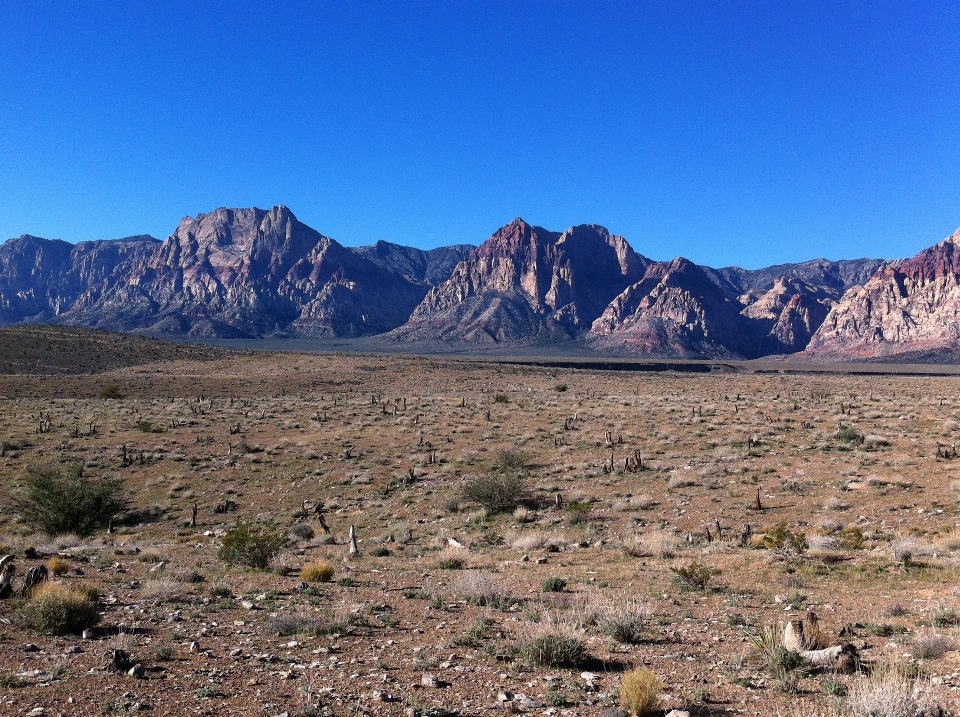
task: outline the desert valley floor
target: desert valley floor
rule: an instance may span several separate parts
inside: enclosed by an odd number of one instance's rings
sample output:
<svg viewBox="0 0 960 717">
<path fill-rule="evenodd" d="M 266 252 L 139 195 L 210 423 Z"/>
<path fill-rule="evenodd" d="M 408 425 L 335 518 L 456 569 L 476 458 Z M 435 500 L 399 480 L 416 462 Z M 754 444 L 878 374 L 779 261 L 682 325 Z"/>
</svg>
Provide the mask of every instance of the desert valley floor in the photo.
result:
<svg viewBox="0 0 960 717">
<path fill-rule="evenodd" d="M 693 715 L 862 715 L 895 676 L 923 699 L 953 713 L 960 704 L 960 457 L 960 376 L 636 372 L 561 369 L 445 358 L 383 355 L 216 352 L 77 375 L 0 374 L 0 543 L 16 567 L 15 589 L 30 566 L 49 564 L 51 582 L 95 587 L 100 623 L 85 635 L 48 636 L 24 623 L 22 600 L 0 601 L 0 713 L 12 715 L 354 715 L 621 714 L 620 682 L 633 668 L 649 668 L 663 686 L 658 715 L 681 709 Z M 130 506 L 108 534 L 46 536 L 19 522 L 26 467 L 82 465 L 85 476 L 120 476 Z M 849 643 L 857 657 L 852 670 L 795 666 L 755 645 L 790 621 L 805 620 L 807 648 Z M 290 543 L 262 570 L 227 564 L 221 556 L 224 535 L 237 523 L 269 523 Z M 128 654 L 138 677 L 108 669 L 116 649 Z M 486 509 L 475 497 L 506 490 L 506 510 Z M 352 525 L 359 552 L 348 553 Z"/>
</svg>

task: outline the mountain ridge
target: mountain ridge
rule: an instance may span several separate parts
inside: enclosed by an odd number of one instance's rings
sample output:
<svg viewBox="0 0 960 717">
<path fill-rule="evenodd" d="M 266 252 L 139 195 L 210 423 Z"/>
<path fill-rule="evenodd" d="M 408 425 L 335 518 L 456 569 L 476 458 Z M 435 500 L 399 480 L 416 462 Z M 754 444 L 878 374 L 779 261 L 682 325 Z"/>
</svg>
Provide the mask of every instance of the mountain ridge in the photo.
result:
<svg viewBox="0 0 960 717">
<path fill-rule="evenodd" d="M 466 350 L 471 346 L 548 345 L 570 341 L 591 350 L 620 355 L 696 358 L 747 358 L 783 354 L 842 360 L 897 360 L 898 356 L 944 361 L 960 357 L 960 231 L 908 259 L 813 260 L 753 269 L 700 266 L 682 257 L 657 262 L 637 252 L 626 239 L 597 224 L 580 224 L 558 233 L 515 218 L 478 245 L 460 243 L 428 250 L 382 241 L 366 246 L 346 247 L 299 221 L 290 209 L 280 204 L 270 209 L 224 208 L 184 218 L 164 242 L 147 235 L 75 243 L 24 234 L 0 244 L 0 326 L 46 322 L 194 339 L 275 337 L 336 338 L 377 337 L 387 344 L 430 344 Z"/>
</svg>

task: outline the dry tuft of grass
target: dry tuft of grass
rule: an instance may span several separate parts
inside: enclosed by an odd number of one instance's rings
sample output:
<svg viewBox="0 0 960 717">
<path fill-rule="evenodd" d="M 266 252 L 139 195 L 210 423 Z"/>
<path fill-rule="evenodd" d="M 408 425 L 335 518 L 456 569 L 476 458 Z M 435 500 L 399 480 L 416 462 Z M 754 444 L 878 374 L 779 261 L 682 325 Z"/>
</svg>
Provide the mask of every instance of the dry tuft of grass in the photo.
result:
<svg viewBox="0 0 960 717">
<path fill-rule="evenodd" d="M 305 565 L 300 573 L 301 580 L 308 582 L 328 582 L 332 579 L 335 572 L 334 566 L 329 562 L 325 560 L 316 560 Z"/>
<path fill-rule="evenodd" d="M 659 708 L 661 700 L 661 688 L 659 680 L 651 670 L 644 668 L 636 668 L 625 674 L 622 680 L 620 688 L 620 706 L 633 717 L 642 717 L 655 713 Z"/>
<path fill-rule="evenodd" d="M 25 628 L 41 634 L 59 636 L 71 634 L 78 634 L 97 623 L 99 619 L 98 591 L 91 586 L 81 585 L 65 586 L 53 583 L 44 583 L 36 588 L 29 599 L 17 606 L 14 613 L 17 623 Z"/>
</svg>

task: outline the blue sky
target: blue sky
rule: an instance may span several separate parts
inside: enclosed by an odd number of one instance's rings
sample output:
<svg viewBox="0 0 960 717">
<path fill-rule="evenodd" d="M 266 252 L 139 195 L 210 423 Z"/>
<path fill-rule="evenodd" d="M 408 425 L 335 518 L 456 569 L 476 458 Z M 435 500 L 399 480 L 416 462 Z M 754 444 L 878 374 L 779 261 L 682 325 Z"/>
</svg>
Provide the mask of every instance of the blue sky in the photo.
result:
<svg viewBox="0 0 960 717">
<path fill-rule="evenodd" d="M 578 223 L 599 223 L 626 237 L 638 252 L 660 260 L 682 255 L 703 264 L 754 267 L 818 257 L 908 256 L 960 227 L 960 4 L 953 2 L 713 2 L 581 2 L 497 1 L 311 2 L 177 2 L 5 0 L 0 16 L 0 239 L 26 233 L 75 241 L 148 233 L 164 239 L 183 217 L 223 207 L 287 205 L 306 223 L 349 246 L 383 239 L 427 248 L 450 243 L 478 243 L 516 216 L 557 231 Z"/>
</svg>

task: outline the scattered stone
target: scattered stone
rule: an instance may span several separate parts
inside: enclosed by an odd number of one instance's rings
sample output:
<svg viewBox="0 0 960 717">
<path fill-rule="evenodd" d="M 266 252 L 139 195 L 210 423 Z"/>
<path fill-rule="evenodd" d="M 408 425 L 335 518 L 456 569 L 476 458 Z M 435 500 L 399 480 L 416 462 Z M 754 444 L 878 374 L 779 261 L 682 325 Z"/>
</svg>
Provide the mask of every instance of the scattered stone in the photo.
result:
<svg viewBox="0 0 960 717">
<path fill-rule="evenodd" d="M 439 682 L 438 678 L 434 675 L 430 674 L 423 674 L 421 677 L 420 684 L 425 687 L 431 688 L 435 688 L 439 687 Z"/>
<path fill-rule="evenodd" d="M 690 711 L 674 709 L 665 715 L 665 717 L 690 717 Z"/>
<path fill-rule="evenodd" d="M 497 692 L 497 701 L 501 703 L 512 702 L 514 698 L 514 694 L 508 691 L 502 690 Z"/>
<path fill-rule="evenodd" d="M 628 717 L 628 713 L 618 708 L 608 708 L 601 711 L 598 717 Z"/>
<path fill-rule="evenodd" d="M 514 701 L 524 708 L 533 709 L 538 709 L 544 706 L 544 703 L 538 701 L 528 696 L 521 694 L 517 694 Z"/>
<path fill-rule="evenodd" d="M 31 643 L 23 644 L 22 649 L 23 652 L 40 652 L 41 648 L 35 644 Z"/>
<path fill-rule="evenodd" d="M 243 600 L 240 604 L 243 608 L 248 610 L 252 610 L 256 609 L 255 603 L 249 600 Z"/>
<path fill-rule="evenodd" d="M 142 679 L 145 674 L 145 667 L 141 664 L 137 664 L 128 670 L 127 673 L 129 676 L 134 677 L 138 679 Z"/>
<path fill-rule="evenodd" d="M 190 652 L 198 652 L 200 649 L 200 643 L 197 641 L 193 641 L 188 644 L 188 648 Z"/>
</svg>

